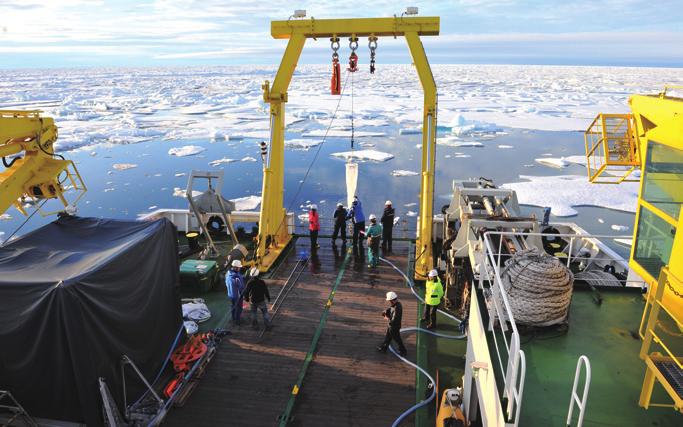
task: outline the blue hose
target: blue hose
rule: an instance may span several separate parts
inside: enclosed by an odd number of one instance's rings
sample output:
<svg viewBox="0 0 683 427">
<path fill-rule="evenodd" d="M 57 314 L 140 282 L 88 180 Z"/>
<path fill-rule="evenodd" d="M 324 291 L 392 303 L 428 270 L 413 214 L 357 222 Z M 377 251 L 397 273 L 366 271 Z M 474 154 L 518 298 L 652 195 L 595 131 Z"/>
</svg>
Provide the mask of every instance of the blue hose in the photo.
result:
<svg viewBox="0 0 683 427">
<path fill-rule="evenodd" d="M 393 422 L 392 427 L 397 427 L 405 418 L 418 409 L 428 404 L 435 398 L 436 394 L 435 387 L 432 387 L 432 394 L 428 398 L 421 401 L 414 405 L 404 412 Z M 434 385 L 434 379 L 430 376 L 428 372 L 416 364 L 410 361 L 396 352 L 394 348 L 390 346 L 389 348 L 392 353 L 405 363 L 406 363 L 423 373 L 429 380 Z"/>
<path fill-rule="evenodd" d="M 405 411 L 393 422 L 392 427 L 397 427 L 407 417 L 418 409 L 427 405 L 436 397 L 436 388 L 433 386 L 431 396 L 417 403 Z M 445 339 L 463 339 L 467 336 L 465 334 L 457 335 L 449 335 L 440 333 L 427 329 L 416 327 L 401 328 L 400 332 L 422 332 Z M 426 376 L 434 386 L 435 381 L 426 370 L 397 353 L 393 346 L 388 346 L 391 352 L 402 361 L 418 370 Z M 395 265 L 384 258 L 379 259 L 391 266 L 402 275 L 415 297 L 419 300 L 424 303 L 424 301 L 415 290 L 413 281 Z M 439 309 L 438 312 L 460 324 L 461 320 L 452 315 Z"/>
</svg>

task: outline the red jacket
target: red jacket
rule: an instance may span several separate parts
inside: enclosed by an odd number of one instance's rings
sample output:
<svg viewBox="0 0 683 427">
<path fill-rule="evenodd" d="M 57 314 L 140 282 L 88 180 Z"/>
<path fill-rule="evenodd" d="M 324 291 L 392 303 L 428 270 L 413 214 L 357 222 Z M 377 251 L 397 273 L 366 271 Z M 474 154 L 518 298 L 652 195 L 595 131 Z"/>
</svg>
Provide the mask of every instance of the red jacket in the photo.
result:
<svg viewBox="0 0 683 427">
<path fill-rule="evenodd" d="M 320 227 L 319 220 L 319 215 L 316 211 L 310 210 L 308 216 L 309 214 L 309 230 L 312 231 L 319 231 Z"/>
</svg>

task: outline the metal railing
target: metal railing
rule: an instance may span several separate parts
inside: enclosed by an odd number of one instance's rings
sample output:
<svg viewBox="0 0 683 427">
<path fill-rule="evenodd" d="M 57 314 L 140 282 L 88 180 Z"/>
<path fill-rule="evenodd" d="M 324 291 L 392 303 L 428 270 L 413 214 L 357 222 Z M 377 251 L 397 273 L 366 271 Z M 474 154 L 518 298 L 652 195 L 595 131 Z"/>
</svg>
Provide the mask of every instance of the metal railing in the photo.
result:
<svg viewBox="0 0 683 427">
<path fill-rule="evenodd" d="M 566 425 L 569 427 L 571 424 L 574 406 L 575 404 L 579 409 L 579 415 L 576 427 L 581 427 L 583 422 L 584 414 L 586 407 L 591 378 L 591 369 L 590 362 L 587 356 L 583 355 L 578 359 L 570 401 Z M 582 365 L 584 367 L 585 375 L 585 381 L 582 395 L 580 398 L 576 393 Z"/>
<path fill-rule="evenodd" d="M 495 350 L 498 367 L 504 376 L 503 389 L 500 398 L 507 400 L 507 418 L 514 426 L 518 425 L 522 402 L 526 366 L 524 353 L 520 346 L 520 337 L 511 307 L 501 278 L 502 258 L 511 254 L 503 252 L 503 238 L 507 237 L 517 241 L 530 237 L 540 239 L 545 236 L 565 239 L 569 240 L 565 251 L 567 267 L 573 261 L 579 260 L 589 262 L 602 261 L 614 261 L 628 269 L 627 263 L 617 254 L 596 240 L 600 238 L 624 238 L 624 236 L 614 236 L 579 234 L 532 233 L 503 231 L 499 232 L 492 231 L 484 234 L 485 260 L 482 264 L 485 273 L 479 276 L 479 288 L 490 292 L 489 307 L 489 327 Z M 586 239 L 599 250 L 607 253 L 606 257 L 592 257 L 579 255 Z M 497 246 L 493 240 L 493 236 L 499 236 Z M 585 400 L 580 405 L 582 418 Z M 588 383 L 590 377 L 589 364 L 587 364 Z M 643 282 L 637 282 L 639 287 Z"/>
<path fill-rule="evenodd" d="M 496 270 L 500 272 L 503 259 L 512 255 L 508 252 L 503 252 L 503 237 L 511 238 L 513 242 L 520 239 L 524 240 L 528 237 L 537 238 L 530 246 L 534 247 L 541 244 L 543 236 L 570 240 L 562 252 L 566 256 L 556 257 L 569 267 L 572 262 L 585 262 L 585 271 L 595 262 L 617 263 L 624 270 L 628 271 L 628 261 L 604 244 L 600 240 L 632 239 L 632 235 L 602 235 L 567 233 L 540 233 L 534 232 L 490 231 L 485 234 L 485 241 L 490 262 L 495 266 Z M 624 286 L 635 287 L 643 287 L 646 283 L 642 280 L 621 280 L 616 278 L 614 279 Z M 590 249 L 590 247 L 596 248 L 606 256 L 580 255 L 583 249 Z M 492 236 L 501 236 L 496 245 L 491 241 Z M 491 250 L 497 245 L 497 251 Z"/>
<path fill-rule="evenodd" d="M 520 417 L 526 366 L 524 353 L 520 348 L 520 338 L 506 293 L 502 286 L 499 267 L 495 259 L 490 240 L 485 236 L 485 244 L 488 261 L 483 263 L 487 278 L 492 276 L 493 280 L 488 280 L 488 288 L 491 292 L 491 297 L 493 316 L 489 315 L 489 330 L 491 331 L 499 367 L 505 377 L 502 397 L 507 399 L 506 416 L 508 420 L 514 419 L 513 425 L 517 427 Z M 484 275 L 480 275 L 479 284 L 480 289 L 486 289 Z M 502 346 L 498 342 L 499 333 L 502 338 Z"/>
</svg>

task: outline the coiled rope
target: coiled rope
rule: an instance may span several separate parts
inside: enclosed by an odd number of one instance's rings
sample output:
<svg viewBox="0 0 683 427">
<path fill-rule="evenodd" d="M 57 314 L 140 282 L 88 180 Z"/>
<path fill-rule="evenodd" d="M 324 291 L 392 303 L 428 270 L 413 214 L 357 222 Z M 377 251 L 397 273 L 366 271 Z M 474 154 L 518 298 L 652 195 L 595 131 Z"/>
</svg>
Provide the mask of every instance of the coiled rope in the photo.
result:
<svg viewBox="0 0 683 427">
<path fill-rule="evenodd" d="M 534 248 L 519 252 L 506 261 L 500 276 L 516 323 L 531 326 L 548 326 L 566 322 L 572 295 L 574 277 L 571 271 L 558 259 Z"/>
</svg>

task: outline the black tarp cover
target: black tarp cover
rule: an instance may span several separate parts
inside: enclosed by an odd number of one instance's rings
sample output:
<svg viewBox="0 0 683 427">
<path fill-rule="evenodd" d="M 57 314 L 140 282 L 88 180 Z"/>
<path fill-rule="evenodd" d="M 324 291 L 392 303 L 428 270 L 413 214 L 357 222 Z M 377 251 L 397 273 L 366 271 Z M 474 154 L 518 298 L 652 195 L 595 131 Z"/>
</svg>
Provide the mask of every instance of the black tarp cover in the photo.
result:
<svg viewBox="0 0 683 427">
<path fill-rule="evenodd" d="M 102 425 L 102 416 L 98 377 L 105 377 L 115 399 L 122 405 L 120 359 L 124 353 L 133 360 L 148 380 L 153 380 L 183 324 L 178 285 L 177 235 L 174 225 L 166 219 L 148 222 L 74 217 L 63 217 L 0 248 L 0 389 L 9 389 L 31 416 Z M 137 397 L 141 391 L 139 384 L 130 380 L 129 399 Z"/>
</svg>

